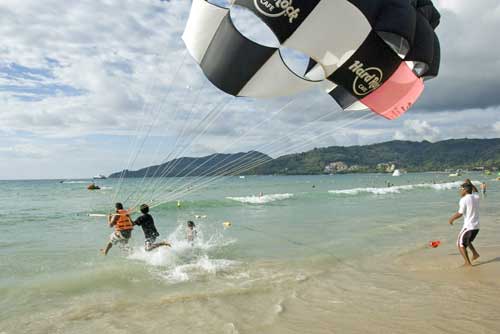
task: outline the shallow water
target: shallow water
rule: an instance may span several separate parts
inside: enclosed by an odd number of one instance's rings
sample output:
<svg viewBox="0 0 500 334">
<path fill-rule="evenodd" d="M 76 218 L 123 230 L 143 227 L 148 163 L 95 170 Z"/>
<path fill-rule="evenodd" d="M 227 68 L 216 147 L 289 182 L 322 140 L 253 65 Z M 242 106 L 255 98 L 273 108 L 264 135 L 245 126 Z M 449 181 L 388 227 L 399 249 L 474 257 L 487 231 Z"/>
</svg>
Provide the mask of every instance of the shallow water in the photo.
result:
<svg viewBox="0 0 500 334">
<path fill-rule="evenodd" d="M 117 180 L 99 181 L 104 190 L 91 192 L 85 189 L 85 181 L 0 181 L 0 257 L 0 333 L 89 333 L 97 331 L 112 333 L 160 332 L 225 333 L 420 333 L 429 330 L 446 333 L 459 333 L 466 327 L 477 333 L 497 333 L 500 329 L 498 315 L 499 299 L 500 281 L 488 279 L 500 264 L 494 251 L 500 240 L 497 215 L 500 196 L 500 184 L 481 174 L 470 174 L 465 177 L 489 183 L 488 196 L 481 201 L 482 228 L 477 241 L 477 249 L 486 251 L 481 258 L 487 263 L 470 275 L 457 269 L 461 261 L 453 245 L 462 223 L 449 227 L 446 220 L 457 209 L 459 180 L 436 172 L 394 177 L 378 174 L 331 176 L 261 177 L 228 178 L 185 197 L 177 208 L 177 198 L 152 210 L 162 238 L 172 242 L 172 249 L 161 248 L 149 253 L 144 251 L 142 230 L 135 228 L 129 249 L 112 248 L 107 258 L 98 254 L 111 232 L 102 218 L 90 218 L 87 213 L 107 213 L 112 206 L 116 192 L 120 188 L 117 198 L 128 206 L 170 196 L 168 190 L 183 186 L 180 180 L 172 179 L 155 194 L 148 192 L 142 197 L 135 189 L 149 189 L 141 180 L 126 180 L 122 187 Z M 185 222 L 190 219 L 196 222 L 199 235 L 194 245 L 185 241 Z M 427 249 L 428 240 L 442 240 L 439 249 Z M 230 228 L 223 228 L 226 221 L 233 223 Z M 387 188 L 387 180 L 396 185 Z"/>
</svg>

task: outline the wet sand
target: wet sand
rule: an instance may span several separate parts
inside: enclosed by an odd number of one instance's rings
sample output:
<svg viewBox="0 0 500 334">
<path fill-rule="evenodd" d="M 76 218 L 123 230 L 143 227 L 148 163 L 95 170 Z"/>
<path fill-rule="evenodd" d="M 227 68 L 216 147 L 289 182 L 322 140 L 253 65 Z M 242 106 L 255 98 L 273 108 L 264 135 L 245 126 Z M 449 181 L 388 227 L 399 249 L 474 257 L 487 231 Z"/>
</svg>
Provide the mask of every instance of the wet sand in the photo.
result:
<svg viewBox="0 0 500 334">
<path fill-rule="evenodd" d="M 461 268 L 461 256 L 449 244 L 436 249 L 423 248 L 394 257 L 376 256 L 341 263 L 320 258 L 307 263 L 296 263 L 285 268 L 280 262 L 267 262 L 250 265 L 244 273 L 223 275 L 208 282 L 200 282 L 194 291 L 187 291 L 181 286 L 164 294 L 143 292 L 142 296 L 133 293 L 124 295 L 116 291 L 98 292 L 67 301 L 66 307 L 34 313 L 21 320 L 6 322 L 5 333 L 94 333 L 98 331 L 108 333 L 154 333 L 159 332 L 182 333 L 349 333 L 464 333 L 496 334 L 500 332 L 500 247 L 477 247 L 482 255 L 473 268 Z M 214 280 L 220 280 L 219 286 Z"/>
</svg>

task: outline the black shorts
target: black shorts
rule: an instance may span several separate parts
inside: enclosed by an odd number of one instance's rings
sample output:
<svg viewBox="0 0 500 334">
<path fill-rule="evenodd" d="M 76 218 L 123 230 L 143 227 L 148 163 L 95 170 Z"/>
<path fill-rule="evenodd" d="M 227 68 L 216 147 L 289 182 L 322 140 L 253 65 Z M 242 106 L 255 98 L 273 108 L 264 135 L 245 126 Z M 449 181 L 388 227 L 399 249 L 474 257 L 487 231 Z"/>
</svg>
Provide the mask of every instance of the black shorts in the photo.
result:
<svg viewBox="0 0 500 334">
<path fill-rule="evenodd" d="M 145 240 L 145 244 L 146 248 L 147 248 L 154 244 L 157 238 L 158 237 L 147 237 Z"/>
<path fill-rule="evenodd" d="M 457 244 L 457 246 L 467 248 L 474 241 L 476 237 L 479 232 L 479 229 L 473 230 L 471 230 L 463 229 L 460 233 L 458 237 Z"/>
</svg>

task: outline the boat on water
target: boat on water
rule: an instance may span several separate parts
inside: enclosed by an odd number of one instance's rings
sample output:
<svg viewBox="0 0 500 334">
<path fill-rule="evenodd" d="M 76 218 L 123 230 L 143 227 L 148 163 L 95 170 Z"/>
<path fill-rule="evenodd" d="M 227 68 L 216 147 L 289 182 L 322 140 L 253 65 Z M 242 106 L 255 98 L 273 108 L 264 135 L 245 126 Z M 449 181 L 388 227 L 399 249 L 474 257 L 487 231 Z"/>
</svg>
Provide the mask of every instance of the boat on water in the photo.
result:
<svg viewBox="0 0 500 334">
<path fill-rule="evenodd" d="M 93 177 L 93 179 L 107 179 L 107 177 L 101 174 L 97 174 L 99 175 Z"/>
<path fill-rule="evenodd" d="M 401 176 L 401 173 L 399 169 L 395 169 L 392 175 L 392 176 L 397 177 Z"/>
<path fill-rule="evenodd" d="M 100 190 L 101 188 L 97 185 L 94 183 L 92 183 L 88 185 L 87 188 L 89 190 Z"/>
<path fill-rule="evenodd" d="M 456 172 L 454 173 L 449 174 L 448 176 L 451 177 L 458 177 L 462 175 L 461 170 L 456 170 Z"/>
</svg>

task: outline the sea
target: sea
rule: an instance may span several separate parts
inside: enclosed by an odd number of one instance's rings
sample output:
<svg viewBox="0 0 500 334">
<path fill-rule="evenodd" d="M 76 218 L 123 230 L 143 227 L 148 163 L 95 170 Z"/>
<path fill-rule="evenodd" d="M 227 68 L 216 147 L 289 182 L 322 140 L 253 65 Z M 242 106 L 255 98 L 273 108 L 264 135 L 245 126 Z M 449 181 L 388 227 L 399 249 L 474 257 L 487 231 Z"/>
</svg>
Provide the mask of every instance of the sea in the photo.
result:
<svg viewBox="0 0 500 334">
<path fill-rule="evenodd" d="M 0 181 L 0 333 L 342 333 L 500 333 L 500 277 L 492 275 L 500 265 L 500 254 L 496 254 L 500 240 L 500 183 L 493 177 L 476 172 L 453 178 L 443 173 L 407 173 L 397 178 L 387 174 L 366 174 L 303 176 L 260 176 L 178 179 L 118 179 L 96 180 L 101 190 L 86 190 L 89 180 L 44 180 Z M 448 218 L 458 210 L 458 186 L 468 177 L 478 186 L 485 181 L 488 187 L 481 199 L 481 230 L 475 243 L 483 262 L 469 270 L 459 268 L 463 262 L 454 244 L 463 222 L 448 225 Z M 173 247 L 162 247 L 150 252 L 144 251 L 144 236 L 140 227 L 135 227 L 128 247 L 114 246 L 106 257 L 101 254 L 112 230 L 100 214 L 109 214 L 118 200 L 130 209 L 141 203 L 149 204 L 162 240 L 168 240 Z M 186 239 L 186 223 L 189 219 L 196 223 L 197 237 L 192 243 Z M 438 248 L 429 247 L 429 241 L 441 241 Z"/>
</svg>

